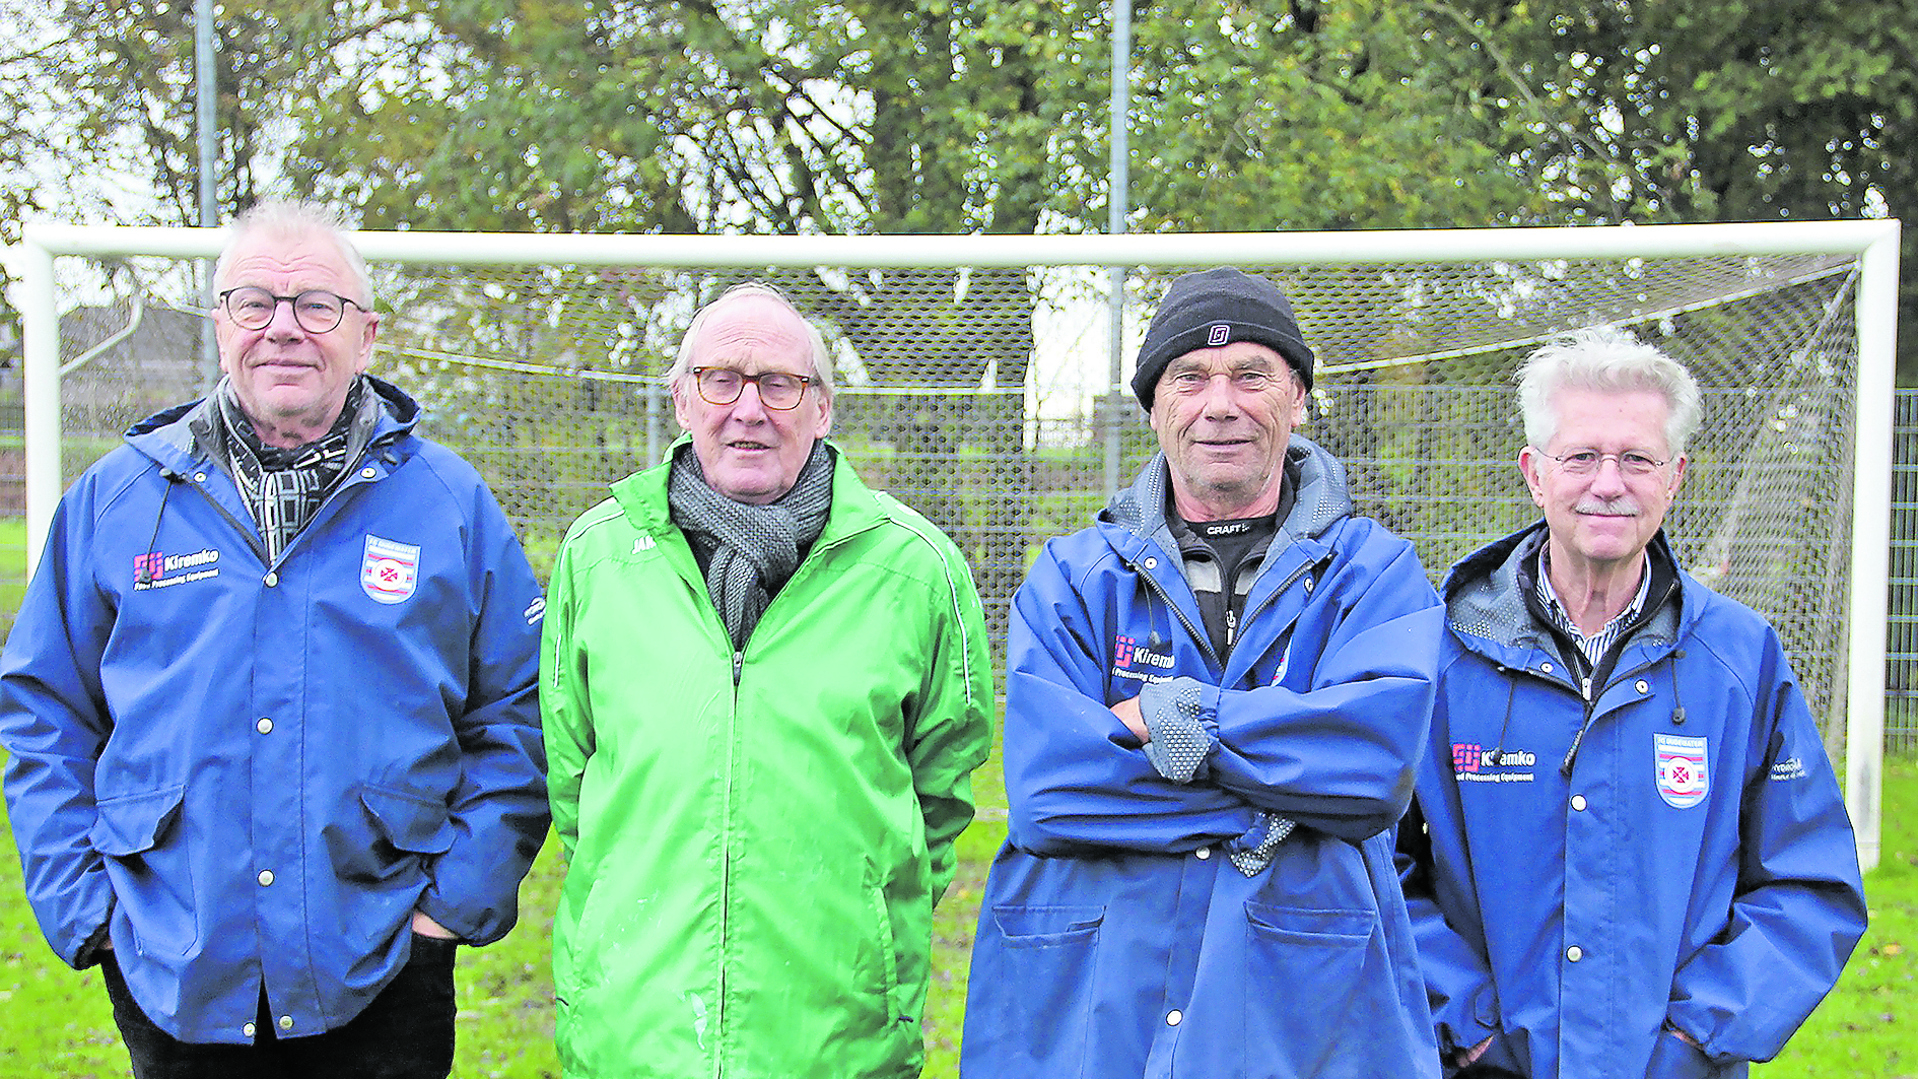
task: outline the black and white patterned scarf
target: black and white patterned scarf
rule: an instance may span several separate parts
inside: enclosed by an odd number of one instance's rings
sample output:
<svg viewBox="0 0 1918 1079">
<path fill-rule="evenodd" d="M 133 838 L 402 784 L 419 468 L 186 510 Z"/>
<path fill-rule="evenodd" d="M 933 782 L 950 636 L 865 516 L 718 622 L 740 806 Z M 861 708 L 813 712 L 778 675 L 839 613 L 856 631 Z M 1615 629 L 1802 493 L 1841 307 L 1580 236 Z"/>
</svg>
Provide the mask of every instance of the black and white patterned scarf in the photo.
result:
<svg viewBox="0 0 1918 1079">
<path fill-rule="evenodd" d="M 339 416 L 324 437 L 295 448 L 265 446 L 244 413 L 229 382 L 223 381 L 217 396 L 229 466 L 246 506 L 252 513 L 266 546 L 267 560 L 271 564 L 310 521 L 349 463 L 349 456 L 364 440 L 351 438 L 366 396 L 364 378 L 355 378 Z"/>
<path fill-rule="evenodd" d="M 673 522 L 682 529 L 704 567 L 706 585 L 736 650 L 741 650 L 774 595 L 794 573 L 802 555 L 823 531 L 831 505 L 833 456 L 823 441 L 816 441 L 793 487 L 771 504 L 755 505 L 738 502 L 709 487 L 693 447 L 686 444 L 675 454 L 669 475 L 668 500 Z"/>
</svg>

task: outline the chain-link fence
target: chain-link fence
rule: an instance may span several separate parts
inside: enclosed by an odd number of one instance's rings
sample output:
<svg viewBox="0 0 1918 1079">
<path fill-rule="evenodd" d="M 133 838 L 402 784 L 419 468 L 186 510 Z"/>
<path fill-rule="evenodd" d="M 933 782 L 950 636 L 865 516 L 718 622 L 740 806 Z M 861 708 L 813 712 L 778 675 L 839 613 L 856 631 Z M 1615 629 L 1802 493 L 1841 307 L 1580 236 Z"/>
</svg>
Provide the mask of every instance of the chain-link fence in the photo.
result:
<svg viewBox="0 0 1918 1079">
<path fill-rule="evenodd" d="M 1112 395 L 1105 268 L 953 266 L 682 269 L 633 266 L 442 267 L 385 263 L 374 266 L 383 328 L 374 371 L 415 395 L 429 411 L 428 433 L 464 453 L 485 474 L 543 572 L 570 521 L 605 495 L 607 483 L 658 460 L 678 431 L 663 374 L 695 309 L 734 282 L 753 278 L 779 285 L 822 326 L 838 376 L 834 438 L 869 481 L 923 511 L 966 551 L 991 614 L 998 656 L 1011 593 L 1044 538 L 1088 525 L 1113 483 L 1128 481 L 1156 447 L 1136 402 Z M 1691 444 L 1687 482 L 1668 524 L 1682 563 L 1712 586 L 1758 608 L 1777 625 L 1835 752 L 1843 744 L 1843 673 L 1856 363 L 1855 255 L 1745 255 L 1257 267 L 1286 289 L 1322 362 L 1304 433 L 1348 462 L 1360 506 L 1415 542 L 1435 580 L 1460 556 L 1536 516 L 1513 460 L 1523 441 L 1508 380 L 1518 361 L 1544 336 L 1582 324 L 1625 322 L 1690 366 L 1707 391 L 1705 426 Z M 200 309 L 194 263 L 132 254 L 107 262 L 60 260 L 62 398 L 67 479 L 109 448 L 132 420 L 198 393 Z M 1131 272 L 1123 317 L 1126 362 L 1176 265 Z M 19 406 L 0 403 L 8 427 L 17 427 Z M 1918 681 L 1893 677 L 1893 698 Z"/>
</svg>

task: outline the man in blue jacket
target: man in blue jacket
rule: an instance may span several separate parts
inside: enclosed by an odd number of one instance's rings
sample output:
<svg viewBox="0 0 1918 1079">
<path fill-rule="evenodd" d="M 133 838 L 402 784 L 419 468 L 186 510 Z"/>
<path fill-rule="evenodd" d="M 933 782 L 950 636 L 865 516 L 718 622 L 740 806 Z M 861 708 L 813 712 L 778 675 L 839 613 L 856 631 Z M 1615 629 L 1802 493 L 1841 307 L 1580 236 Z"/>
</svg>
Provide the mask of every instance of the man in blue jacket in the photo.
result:
<svg viewBox="0 0 1918 1079">
<path fill-rule="evenodd" d="M 29 899 L 51 947 L 76 969 L 99 963 L 136 1076 L 447 1076 L 453 1055 L 453 945 L 496 941 L 515 921 L 517 888 L 548 826 L 535 688 L 542 595 L 508 523 L 477 473 L 451 452 L 414 434 L 421 410 L 406 394 L 364 373 L 378 327 L 365 268 L 335 220 L 309 205 L 269 204 L 238 222 L 216 270 L 215 328 L 224 377 L 208 397 L 142 421 L 63 497 L 0 666 L 0 739 L 8 753 L 4 787 Z"/>
<path fill-rule="evenodd" d="M 1406 806 L 1433 696 L 1440 608 L 1411 545 L 1353 512 L 1341 464 L 1291 429 L 1302 419 L 1314 363 L 1284 295 L 1265 279 L 1222 268 L 1176 278 L 1148 329 L 1132 381 L 1162 450 L 1086 531 L 1049 542 L 1014 600 L 1003 758 L 1010 809 L 1009 838 L 991 868 L 975 943 L 961 1067 L 970 1079 L 1161 1077 L 1396 1079 L 1437 1074 L 1437 1054 L 1392 857 L 1390 829 Z"/>
<path fill-rule="evenodd" d="M 1415 808 L 1401 828 L 1402 863 L 1425 976 L 1448 1074 L 1553 1079 L 1736 1077 L 1776 1054 L 1835 981 L 1867 919 L 1852 832 L 1831 767 L 1777 635 L 1754 611 L 1705 589 L 1676 564 L 1660 526 L 1686 472 L 1685 443 L 1700 419 L 1700 392 L 1683 366 L 1622 330 L 1570 334 L 1535 351 L 1521 370 L 1519 395 L 1527 440 L 1518 462 L 1544 520 L 1461 561 L 1441 589 L 1448 609 L 1432 741 L 1420 768 Z"/>
</svg>

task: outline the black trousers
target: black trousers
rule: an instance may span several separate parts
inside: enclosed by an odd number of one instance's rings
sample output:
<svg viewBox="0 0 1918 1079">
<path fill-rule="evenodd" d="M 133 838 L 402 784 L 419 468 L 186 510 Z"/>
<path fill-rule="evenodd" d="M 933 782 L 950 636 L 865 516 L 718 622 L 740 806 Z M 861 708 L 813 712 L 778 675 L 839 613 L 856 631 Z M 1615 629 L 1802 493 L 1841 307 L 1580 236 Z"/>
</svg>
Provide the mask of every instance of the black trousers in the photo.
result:
<svg viewBox="0 0 1918 1079">
<path fill-rule="evenodd" d="M 452 1068 L 456 1006 L 453 981 L 455 942 L 413 935 L 411 956 L 397 977 L 360 1014 L 341 1027 L 313 1036 L 279 1039 L 263 992 L 256 1021 L 257 1039 L 253 1045 L 205 1044 L 180 1042 L 152 1023 L 132 998 L 111 951 L 104 954 L 101 966 L 115 1019 L 130 1054 L 134 1079 L 446 1079 Z"/>
</svg>

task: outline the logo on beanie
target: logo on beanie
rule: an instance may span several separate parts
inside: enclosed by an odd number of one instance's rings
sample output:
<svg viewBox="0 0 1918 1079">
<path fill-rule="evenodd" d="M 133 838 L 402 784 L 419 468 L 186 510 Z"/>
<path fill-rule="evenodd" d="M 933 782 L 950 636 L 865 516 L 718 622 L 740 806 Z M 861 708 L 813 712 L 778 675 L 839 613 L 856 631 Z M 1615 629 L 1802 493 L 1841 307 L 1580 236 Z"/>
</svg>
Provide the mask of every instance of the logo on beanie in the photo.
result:
<svg viewBox="0 0 1918 1079">
<path fill-rule="evenodd" d="M 1229 323 L 1217 323 L 1208 329 L 1207 343 L 1209 347 L 1222 346 L 1230 342 L 1231 327 Z"/>
</svg>

